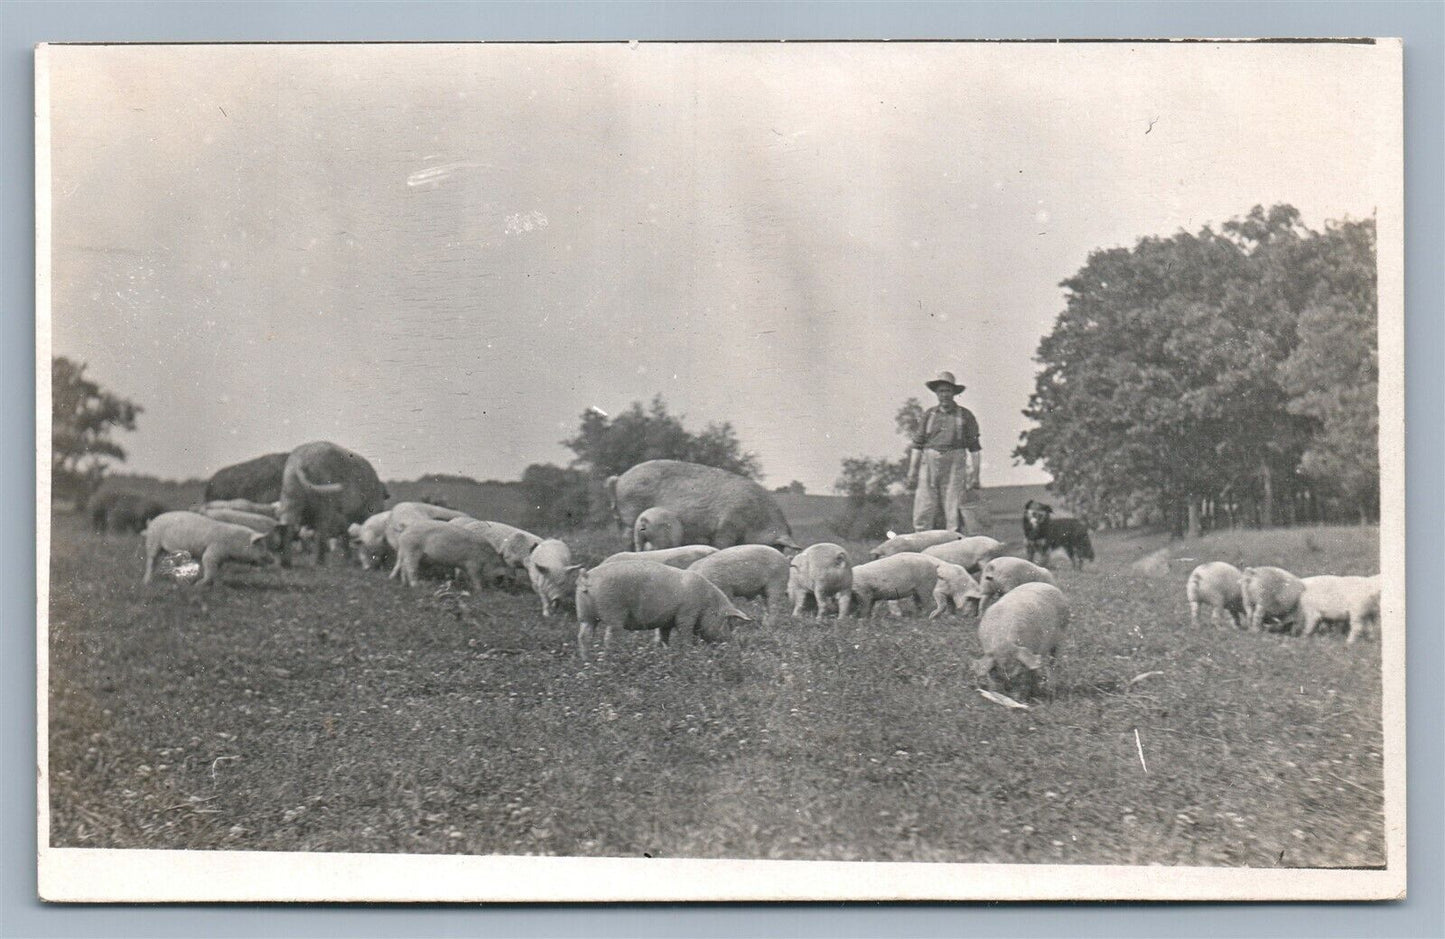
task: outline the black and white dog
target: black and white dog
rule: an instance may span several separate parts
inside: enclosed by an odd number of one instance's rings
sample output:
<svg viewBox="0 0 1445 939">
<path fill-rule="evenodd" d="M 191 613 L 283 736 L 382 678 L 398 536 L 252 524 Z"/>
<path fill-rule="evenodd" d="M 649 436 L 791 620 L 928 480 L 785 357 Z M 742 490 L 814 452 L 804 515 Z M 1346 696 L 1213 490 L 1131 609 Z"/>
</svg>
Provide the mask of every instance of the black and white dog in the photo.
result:
<svg viewBox="0 0 1445 939">
<path fill-rule="evenodd" d="M 1084 561 L 1095 559 L 1088 528 L 1084 522 L 1076 518 L 1052 518 L 1053 508 L 1049 505 L 1029 499 L 1024 508 L 1022 523 L 1027 543 L 1028 561 L 1036 563 L 1045 563 L 1053 549 L 1064 548 L 1075 570 L 1082 569 Z"/>
</svg>

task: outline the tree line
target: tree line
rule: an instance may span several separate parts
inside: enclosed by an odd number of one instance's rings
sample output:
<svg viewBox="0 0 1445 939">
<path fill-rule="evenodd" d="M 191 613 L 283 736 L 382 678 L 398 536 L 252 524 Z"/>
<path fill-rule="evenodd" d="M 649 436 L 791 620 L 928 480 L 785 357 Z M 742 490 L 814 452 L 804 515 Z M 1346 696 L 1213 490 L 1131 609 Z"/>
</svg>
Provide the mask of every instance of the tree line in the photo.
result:
<svg viewBox="0 0 1445 939">
<path fill-rule="evenodd" d="M 1327 222 L 1319 232 L 1306 228 L 1293 206 L 1278 205 L 1196 232 L 1140 239 L 1133 247 L 1095 250 L 1079 272 L 1063 282 L 1066 306 L 1036 352 L 1041 368 L 1025 413 L 1036 425 L 1023 434 L 1014 456 L 1047 469 L 1057 490 L 1086 515 L 1103 524 L 1163 523 L 1175 532 L 1196 534 L 1210 526 L 1379 518 L 1375 225 L 1373 219 Z"/>
</svg>

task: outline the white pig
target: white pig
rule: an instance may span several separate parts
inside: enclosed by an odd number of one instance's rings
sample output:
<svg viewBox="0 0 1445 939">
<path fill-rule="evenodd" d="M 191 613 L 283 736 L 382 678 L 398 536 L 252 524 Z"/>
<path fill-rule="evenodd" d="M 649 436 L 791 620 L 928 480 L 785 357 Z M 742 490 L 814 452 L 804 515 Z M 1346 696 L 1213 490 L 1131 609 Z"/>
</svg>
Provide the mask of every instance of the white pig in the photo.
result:
<svg viewBox="0 0 1445 939">
<path fill-rule="evenodd" d="M 723 641 L 730 632 L 729 620 L 750 621 L 749 617 L 737 609 L 722 591 L 700 574 L 670 567 L 649 561 L 623 560 L 597 566 L 577 576 L 575 598 L 579 622 L 578 653 L 585 661 L 591 639 L 599 624 L 604 628 L 603 648 L 610 646 L 613 629 L 619 627 L 630 630 L 656 630 L 657 643 L 666 645 L 674 628 L 689 628 L 696 638 L 709 641 Z"/>
<path fill-rule="evenodd" d="M 164 553 L 185 551 L 200 562 L 202 576 L 196 586 L 212 586 L 216 581 L 221 565 L 229 560 L 258 565 L 270 565 L 276 559 L 263 543 L 266 535 L 243 526 L 220 521 L 187 511 L 174 511 L 161 514 L 150 521 L 143 533 L 146 556 L 144 583 L 152 582 L 155 562 Z"/>
<path fill-rule="evenodd" d="M 840 618 L 847 615 L 851 606 L 852 568 L 847 552 L 839 545 L 825 542 L 809 546 L 791 559 L 787 592 L 793 603 L 792 616 L 800 616 L 809 597 L 815 598 L 817 606 L 817 620 L 822 621 L 830 598 L 836 600 Z"/>
</svg>

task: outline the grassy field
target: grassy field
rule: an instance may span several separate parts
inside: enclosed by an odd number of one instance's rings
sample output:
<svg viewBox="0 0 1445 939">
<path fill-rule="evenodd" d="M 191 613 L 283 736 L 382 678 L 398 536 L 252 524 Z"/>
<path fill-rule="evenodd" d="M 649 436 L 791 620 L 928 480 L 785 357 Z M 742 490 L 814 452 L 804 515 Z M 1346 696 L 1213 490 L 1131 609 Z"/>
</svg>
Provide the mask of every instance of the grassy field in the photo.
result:
<svg viewBox="0 0 1445 939">
<path fill-rule="evenodd" d="M 607 660 L 579 664 L 572 618 L 543 619 L 531 594 L 498 592 L 472 597 L 405 588 L 352 567 L 227 570 L 224 586 L 207 594 L 165 583 L 143 588 L 138 540 L 92 535 L 78 516 L 54 517 L 50 609 L 50 841 L 57 846 L 512 854 L 1353 867 L 1383 865 L 1380 644 L 1346 646 L 1337 632 L 1310 640 L 1189 626 L 1182 582 L 1195 557 L 1279 563 L 1303 573 L 1376 571 L 1376 530 L 1349 528 L 1237 533 L 1171 545 L 1156 536 L 1100 535 L 1097 566 L 1058 574 L 1073 608 L 1058 697 L 1026 711 L 1001 708 L 977 695 L 968 665 L 979 647 L 973 619 L 878 616 L 873 623 L 785 619 L 773 628 L 741 627 L 730 644 L 653 649 L 647 635 L 624 634 Z M 593 560 L 622 543 L 620 535 L 591 534 L 578 552 Z"/>
</svg>

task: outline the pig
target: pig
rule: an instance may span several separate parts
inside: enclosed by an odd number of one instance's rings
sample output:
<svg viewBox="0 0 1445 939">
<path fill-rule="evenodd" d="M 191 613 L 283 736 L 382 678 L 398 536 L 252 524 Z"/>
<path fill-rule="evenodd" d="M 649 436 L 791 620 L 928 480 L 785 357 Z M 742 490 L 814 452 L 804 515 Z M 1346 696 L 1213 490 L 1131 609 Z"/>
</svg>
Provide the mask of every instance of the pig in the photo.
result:
<svg viewBox="0 0 1445 939">
<path fill-rule="evenodd" d="M 1057 585 L 1056 579 L 1051 571 L 1021 558 L 1003 557 L 988 561 L 982 569 L 979 579 L 981 599 L 979 609 L 981 615 L 998 599 L 1021 584 L 1035 582 Z"/>
<path fill-rule="evenodd" d="M 687 569 L 702 575 L 715 585 L 732 601 L 763 597 L 766 605 L 765 624 L 772 624 L 786 603 L 790 566 L 788 558 L 774 547 L 763 545 L 739 545 L 715 552 L 692 563 Z"/>
<path fill-rule="evenodd" d="M 918 553 L 929 547 L 963 539 L 963 535 L 956 531 L 948 530 L 928 530 L 898 535 L 890 533 L 889 539 L 869 551 L 870 558 L 877 559 L 900 553 Z"/>
<path fill-rule="evenodd" d="M 88 504 L 94 530 L 98 533 L 138 533 L 144 530 L 151 520 L 167 511 L 167 507 L 154 499 L 130 492 L 111 490 L 93 496 Z"/>
<path fill-rule="evenodd" d="M 352 523 L 348 529 L 348 535 L 355 547 L 358 559 L 363 569 L 368 570 L 376 569 L 387 563 L 396 550 L 387 539 L 386 534 L 391 515 L 390 510 L 372 514 L 363 523 Z"/>
<path fill-rule="evenodd" d="M 523 561 L 530 581 L 541 602 L 543 617 L 550 617 L 573 591 L 581 565 L 573 564 L 570 548 L 560 539 L 547 539 L 538 543 Z"/>
<path fill-rule="evenodd" d="M 525 571 L 525 560 L 531 552 L 543 539 L 532 533 L 503 523 L 487 520 L 480 520 L 466 516 L 449 519 L 450 524 L 461 527 L 483 537 L 499 554 L 504 562 L 511 568 Z"/>
<path fill-rule="evenodd" d="M 389 511 L 389 516 L 385 526 L 385 539 L 395 551 L 399 546 L 400 535 L 410 523 L 421 521 L 435 521 L 446 522 L 466 517 L 462 512 L 421 502 L 398 502 Z"/>
<path fill-rule="evenodd" d="M 578 647 L 580 657 L 586 660 L 590 641 L 598 625 L 604 628 L 603 647 L 609 648 L 614 627 L 632 630 L 655 629 L 658 644 L 667 645 L 673 628 L 690 628 L 695 638 L 710 641 L 725 640 L 730 632 L 730 620 L 747 622 L 751 619 L 736 607 L 721 590 L 701 574 L 642 560 L 622 560 L 597 566 L 580 574 L 576 581 L 575 600 L 579 622 Z"/>
<path fill-rule="evenodd" d="M 222 509 L 239 511 L 267 516 L 274 520 L 279 519 L 280 503 L 275 501 L 271 502 L 260 502 L 242 498 L 226 499 L 207 501 L 198 508 L 192 508 L 193 511 L 201 512 L 212 509 Z"/>
<path fill-rule="evenodd" d="M 206 508 L 198 514 L 224 522 L 241 525 L 265 535 L 265 544 L 270 551 L 278 551 L 282 548 L 281 539 L 284 533 L 276 519 L 267 515 L 225 508 Z"/>
<path fill-rule="evenodd" d="M 858 602 L 858 616 L 865 620 L 871 617 L 874 603 L 879 600 L 899 600 L 911 597 L 915 599 L 921 611 L 932 596 L 939 580 L 938 567 L 940 561 L 917 552 L 903 552 L 886 556 L 855 567 L 852 572 L 852 595 Z"/>
<path fill-rule="evenodd" d="M 809 597 L 814 598 L 817 604 L 817 620 L 822 621 L 830 598 L 836 599 L 840 618 L 847 615 L 851 607 L 853 571 L 847 552 L 839 545 L 825 542 L 809 546 L 791 559 L 787 592 L 793 603 L 792 616 L 800 616 Z"/>
<path fill-rule="evenodd" d="M 1069 619 L 1069 607 L 1064 594 L 1054 585 L 1041 582 L 1029 582 L 1017 586 L 992 604 L 980 618 L 979 637 L 984 655 L 973 663 L 976 677 L 992 691 L 1000 691 L 1018 700 L 1025 700 L 1035 692 L 1040 676 L 1052 694 L 1052 668 Z"/>
<path fill-rule="evenodd" d="M 716 553 L 720 550 L 712 546 L 698 544 L 652 551 L 630 552 L 618 552 L 604 559 L 603 564 L 621 560 L 647 560 L 684 570 L 698 560 Z"/>
<path fill-rule="evenodd" d="M 1241 582 L 1243 575 L 1240 570 L 1225 562 L 1207 562 L 1194 568 L 1186 582 L 1186 594 L 1190 607 L 1191 626 L 1198 628 L 1200 606 L 1211 607 L 1211 621 L 1215 627 L 1220 626 L 1220 611 L 1228 612 L 1235 626 L 1239 626 L 1244 610 Z"/>
<path fill-rule="evenodd" d="M 633 542 L 635 551 L 640 552 L 676 547 L 683 544 L 683 524 L 675 512 L 663 507 L 655 506 L 645 510 L 637 516 L 633 528 Z"/>
<path fill-rule="evenodd" d="M 265 504 L 278 500 L 281 496 L 285 467 L 289 457 L 289 452 L 267 454 L 238 464 L 225 467 L 212 476 L 204 489 L 204 498 L 207 502 L 243 498 Z"/>
<path fill-rule="evenodd" d="M 934 561 L 938 577 L 933 593 L 935 608 L 929 615 L 929 619 L 935 619 L 946 613 L 950 605 L 960 613 L 977 614 L 981 596 L 979 585 L 963 566 L 939 560 L 923 553 Z"/>
<path fill-rule="evenodd" d="M 1263 630 L 1267 619 L 1279 620 L 1285 628 L 1297 628 L 1299 600 L 1304 590 L 1304 585 L 1300 578 L 1281 568 L 1264 566 L 1245 568 L 1242 573 L 1241 589 L 1243 607 L 1251 629 L 1257 632 Z"/>
<path fill-rule="evenodd" d="M 185 551 L 200 562 L 202 575 L 196 586 L 212 586 L 216 583 L 221 565 L 230 560 L 262 566 L 274 563 L 276 557 L 263 545 L 266 535 L 241 525 L 232 524 L 187 511 L 173 511 L 164 513 L 152 519 L 143 533 L 146 561 L 143 583 L 149 584 L 153 579 L 155 563 L 162 554 Z"/>
<path fill-rule="evenodd" d="M 977 575 L 986 562 L 1002 555 L 1005 550 L 1005 545 L 996 539 L 986 536 L 971 536 L 930 546 L 922 549 L 922 553 L 964 567 L 970 574 Z"/>
<path fill-rule="evenodd" d="M 1347 621 L 1349 630 L 1346 642 L 1352 644 L 1369 629 L 1378 632 L 1380 609 L 1381 582 L 1379 574 L 1367 577 L 1323 575 L 1303 578 L 1303 590 L 1298 604 L 1303 636 L 1312 635 L 1322 621 Z"/>
<path fill-rule="evenodd" d="M 749 543 L 766 544 L 784 550 L 797 550 L 788 521 L 770 494 L 756 482 L 725 470 L 684 461 L 660 459 L 643 462 L 604 482 L 614 514 L 624 531 L 631 530 L 639 513 L 653 507 L 665 507 L 679 518 L 684 528 L 679 544 L 708 544 L 720 548 Z"/>
<path fill-rule="evenodd" d="M 371 463 L 358 454 L 327 441 L 316 441 L 296 447 L 288 456 L 283 469 L 278 518 L 288 533 L 294 534 L 304 527 L 312 527 L 317 533 L 315 555 L 317 564 L 323 563 L 333 541 L 345 535 L 351 522 L 359 523 L 383 509 L 388 494 Z M 284 549 L 280 561 L 289 566 L 289 551 Z"/>
<path fill-rule="evenodd" d="M 463 571 L 468 575 L 474 590 L 480 592 L 484 584 L 484 575 L 491 576 L 503 566 L 496 551 L 482 538 L 458 527 L 437 520 L 419 520 L 407 526 L 400 536 L 396 564 L 391 576 L 395 577 L 399 574 L 404 585 L 414 587 L 420 584 L 419 572 L 423 562 Z"/>
</svg>

